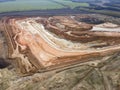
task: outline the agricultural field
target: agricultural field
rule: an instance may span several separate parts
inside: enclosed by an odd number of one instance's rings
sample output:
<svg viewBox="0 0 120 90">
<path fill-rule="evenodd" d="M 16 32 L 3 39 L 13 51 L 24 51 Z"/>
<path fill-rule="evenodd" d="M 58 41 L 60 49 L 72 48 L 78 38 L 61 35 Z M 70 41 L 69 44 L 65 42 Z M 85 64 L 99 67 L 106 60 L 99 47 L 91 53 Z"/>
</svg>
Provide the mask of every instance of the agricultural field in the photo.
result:
<svg viewBox="0 0 120 90">
<path fill-rule="evenodd" d="M 27 11 L 30 13 L 28 14 L 33 13 L 31 14 L 35 13 L 35 12 L 31 12 L 31 11 L 35 11 L 37 12 L 36 13 L 41 12 L 37 10 L 41 10 L 42 11 L 41 13 L 45 12 L 44 13 L 44 14 L 49 13 L 59 14 L 60 11 L 63 14 L 71 13 L 73 14 L 77 13 L 76 14 L 83 12 L 81 13 L 97 13 L 111 16 L 120 17 L 120 7 L 119 5 L 120 1 L 118 0 L 117 0 L 114 2 L 111 0 L 103 1 L 105 0 L 0 0 L 0 13 L 9 12 L 14 12 L 15 14 L 15 11 Z"/>
<path fill-rule="evenodd" d="M 69 8 L 73 8 L 72 9 L 76 7 L 89 7 L 89 4 L 87 3 L 82 3 L 78 2 L 80 3 L 76 2 L 72 2 L 71 0 L 51 0 L 53 1 L 60 4 L 65 6 Z"/>
<path fill-rule="evenodd" d="M 0 3 L 0 12 L 4 12 L 17 11 L 33 10 L 48 9 L 54 9 L 65 8 L 63 6 L 56 3 L 54 3 L 49 0 L 28 0 L 30 1 L 26 0 L 17 0 L 15 1 L 11 1 Z"/>
<path fill-rule="evenodd" d="M 81 3 L 73 2 L 70 0 L 28 0 L 30 1 L 26 0 L 7 0 L 6 2 L 4 1 L 5 2 L 0 2 L 0 13 L 4 12 L 19 11 L 23 11 L 38 10 L 45 10 L 56 9 L 71 8 L 72 8 L 72 9 L 76 7 L 81 6 L 86 7 L 84 6 L 89 6 L 89 4 L 85 3 Z"/>
</svg>

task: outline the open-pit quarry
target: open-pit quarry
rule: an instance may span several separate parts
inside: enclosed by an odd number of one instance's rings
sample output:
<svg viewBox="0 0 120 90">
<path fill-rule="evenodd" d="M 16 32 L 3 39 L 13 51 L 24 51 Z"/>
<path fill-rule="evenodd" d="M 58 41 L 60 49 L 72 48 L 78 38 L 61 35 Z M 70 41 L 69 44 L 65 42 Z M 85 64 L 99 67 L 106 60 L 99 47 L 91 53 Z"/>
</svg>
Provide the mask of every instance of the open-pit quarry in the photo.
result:
<svg viewBox="0 0 120 90">
<path fill-rule="evenodd" d="M 5 17 L 1 19 L 0 24 L 0 31 L 5 34 L 4 35 L 7 43 L 8 50 L 7 54 L 7 58 L 12 59 L 11 61 L 10 59 L 10 63 L 14 63 L 15 66 L 19 69 L 21 73 L 32 73 L 43 70 L 44 71 L 55 69 L 59 68 L 68 67 L 82 63 L 97 60 L 97 58 L 104 58 L 104 57 L 112 55 L 120 51 L 120 26 L 115 24 L 111 23 L 108 22 L 96 25 L 94 24 L 89 24 L 75 20 L 75 16 L 52 16 L 50 17 Z"/>
</svg>

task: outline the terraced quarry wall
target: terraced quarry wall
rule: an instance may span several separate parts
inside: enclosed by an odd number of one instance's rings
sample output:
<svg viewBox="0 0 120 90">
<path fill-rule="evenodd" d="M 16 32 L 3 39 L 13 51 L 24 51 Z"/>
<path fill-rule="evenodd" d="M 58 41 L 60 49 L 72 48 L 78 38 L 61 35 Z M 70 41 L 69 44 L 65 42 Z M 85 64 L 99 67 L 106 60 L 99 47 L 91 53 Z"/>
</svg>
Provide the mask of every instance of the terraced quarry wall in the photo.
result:
<svg viewBox="0 0 120 90">
<path fill-rule="evenodd" d="M 110 23 L 106 23 L 98 25 L 88 24 L 81 22 L 76 21 L 74 16 L 55 16 L 51 17 L 32 17 L 16 18 L 6 17 L 2 19 L 1 18 L 0 26 L 0 30 L 4 32 L 7 40 L 8 42 L 8 58 L 14 59 L 10 62 L 13 63 L 19 68 L 20 72 L 25 73 L 31 73 L 42 70 L 45 71 L 60 68 L 67 67 L 65 66 L 70 66 L 84 62 L 87 62 L 92 60 L 96 60 L 96 58 L 103 58 L 106 56 L 112 55 L 120 51 L 120 26 L 115 24 Z"/>
</svg>

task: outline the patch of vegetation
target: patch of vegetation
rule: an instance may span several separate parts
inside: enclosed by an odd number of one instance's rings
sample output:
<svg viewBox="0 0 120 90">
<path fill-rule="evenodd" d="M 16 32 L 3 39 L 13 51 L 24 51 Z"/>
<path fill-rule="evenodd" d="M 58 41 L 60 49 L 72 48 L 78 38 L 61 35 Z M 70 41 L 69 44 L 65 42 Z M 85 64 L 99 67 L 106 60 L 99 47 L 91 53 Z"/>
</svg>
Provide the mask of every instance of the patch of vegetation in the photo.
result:
<svg viewBox="0 0 120 90">
<path fill-rule="evenodd" d="M 78 2 L 80 3 L 76 2 L 72 2 L 71 0 L 52 0 L 54 1 L 65 6 L 70 8 L 74 8 L 79 6 L 84 7 L 89 7 L 89 4 L 87 3 L 82 3 Z"/>
<path fill-rule="evenodd" d="M 21 11 L 36 10 L 40 10 L 55 9 L 60 9 L 65 7 L 61 5 L 50 1 L 51 0 L 28 0 L 30 1 L 26 0 L 15 0 L 17 1 L 8 2 L 4 2 L 0 3 L 0 12 L 4 12 L 17 11 Z"/>
<path fill-rule="evenodd" d="M 62 9 L 67 7 L 68 8 L 74 8 L 78 6 L 81 6 L 86 7 L 90 5 L 86 3 L 79 3 L 73 2 L 70 0 L 28 0 L 30 1 L 26 0 L 16 0 L 14 1 L 4 2 L 0 3 L 0 13 L 3 12 L 19 11 L 23 11 L 38 10 L 45 10 L 58 9 Z"/>
<path fill-rule="evenodd" d="M 120 17 L 120 12 L 109 10 L 98 10 L 86 8 L 78 8 L 82 11 L 84 11 L 93 13 L 97 13 L 107 15 L 111 16 Z"/>
</svg>

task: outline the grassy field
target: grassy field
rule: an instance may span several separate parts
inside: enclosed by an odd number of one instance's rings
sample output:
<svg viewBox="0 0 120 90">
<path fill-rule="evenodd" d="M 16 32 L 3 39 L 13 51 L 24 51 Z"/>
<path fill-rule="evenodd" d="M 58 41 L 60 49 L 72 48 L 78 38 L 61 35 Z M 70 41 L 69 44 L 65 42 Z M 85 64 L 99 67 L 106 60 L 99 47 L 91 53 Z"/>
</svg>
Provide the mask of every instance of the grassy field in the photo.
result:
<svg viewBox="0 0 120 90">
<path fill-rule="evenodd" d="M 70 0 L 52 0 L 55 1 L 65 6 L 70 8 L 74 8 L 79 6 L 84 7 L 88 7 L 90 5 L 87 3 L 81 3 L 73 2 Z"/>
<path fill-rule="evenodd" d="M 76 3 L 69 0 L 15 0 L 17 1 L 12 1 L 4 2 L 0 3 L 0 13 L 3 12 L 19 11 L 23 11 L 34 10 L 39 10 L 54 9 L 60 9 L 70 7 L 68 8 L 73 8 L 79 6 L 89 6 L 89 4 L 85 3 Z"/>
</svg>

